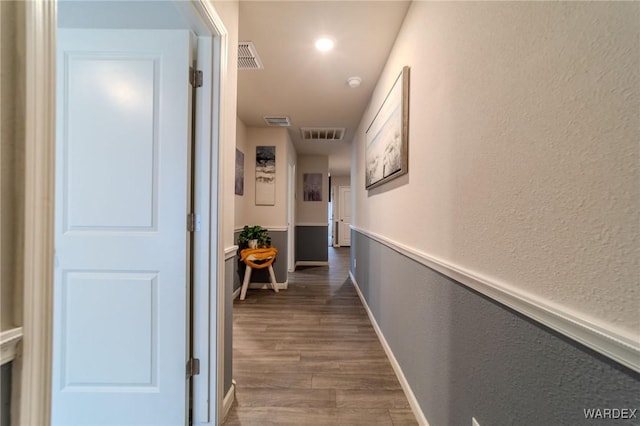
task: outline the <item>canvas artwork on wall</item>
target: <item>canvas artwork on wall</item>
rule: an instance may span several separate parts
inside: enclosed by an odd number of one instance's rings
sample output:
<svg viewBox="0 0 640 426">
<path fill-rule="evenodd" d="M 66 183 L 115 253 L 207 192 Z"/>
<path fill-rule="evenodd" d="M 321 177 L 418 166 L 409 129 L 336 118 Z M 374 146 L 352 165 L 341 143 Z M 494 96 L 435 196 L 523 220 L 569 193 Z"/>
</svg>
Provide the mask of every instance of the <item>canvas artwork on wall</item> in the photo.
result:
<svg viewBox="0 0 640 426">
<path fill-rule="evenodd" d="M 237 149 L 236 148 L 235 169 L 235 195 L 244 195 L 244 153 Z"/>
<path fill-rule="evenodd" d="M 305 173 L 303 176 L 303 197 L 304 201 L 322 201 L 322 173 Z"/>
<path fill-rule="evenodd" d="M 255 205 L 275 205 L 275 185 L 276 159 L 275 155 L 276 151 L 276 146 L 256 146 L 256 176 L 255 199 Z"/>
<path fill-rule="evenodd" d="M 409 67 L 405 66 L 393 85 L 391 89 L 366 132 L 366 152 L 365 156 L 366 168 L 365 185 L 367 189 L 371 189 L 408 172 L 408 136 L 409 114 Z"/>
</svg>

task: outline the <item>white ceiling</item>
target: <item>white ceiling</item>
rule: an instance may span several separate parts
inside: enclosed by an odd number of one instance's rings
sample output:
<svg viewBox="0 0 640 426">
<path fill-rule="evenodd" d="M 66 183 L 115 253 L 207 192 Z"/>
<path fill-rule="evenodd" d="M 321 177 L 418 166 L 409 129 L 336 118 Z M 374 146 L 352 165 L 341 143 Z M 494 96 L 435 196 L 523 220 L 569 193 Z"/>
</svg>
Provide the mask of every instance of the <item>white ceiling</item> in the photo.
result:
<svg viewBox="0 0 640 426">
<path fill-rule="evenodd" d="M 239 41 L 253 41 L 264 66 L 263 70 L 238 71 L 238 116 L 249 127 L 265 127 L 264 115 L 288 115 L 292 122 L 289 133 L 299 154 L 328 155 L 330 172 L 333 176 L 350 175 L 351 141 L 404 18 L 410 2 L 406 0 L 380 1 L 249 1 L 241 0 L 239 4 Z M 197 28 L 199 33 L 207 31 L 193 16 L 188 3 L 180 0 L 60 0 L 58 26 L 82 28 Z M 302 142 L 300 135 L 300 127 L 338 127 L 347 129 L 343 140 L 339 142 Z M 333 51 L 322 54 L 314 48 L 315 40 L 322 35 L 332 37 L 337 42 Z M 347 84 L 347 77 L 358 76 L 362 78 L 361 86 L 352 90 Z"/>
<path fill-rule="evenodd" d="M 329 155 L 329 171 L 333 176 L 350 174 L 351 141 L 403 21 L 410 2 L 405 0 L 389 1 L 244 1 L 240 1 L 239 29 L 239 41 L 252 41 L 264 66 L 264 70 L 239 70 L 238 75 L 238 116 L 248 127 L 267 127 L 262 117 L 272 115 L 290 117 L 292 123 L 289 132 L 298 154 Z M 301 140 L 300 127 L 343 127 L 347 129 L 344 140 L 339 142 L 310 142 Z M 326 53 L 318 52 L 314 46 L 315 40 L 322 35 L 335 39 L 335 49 Z M 347 77 L 358 76 L 362 78 L 361 86 L 352 90 L 347 84 Z"/>
</svg>

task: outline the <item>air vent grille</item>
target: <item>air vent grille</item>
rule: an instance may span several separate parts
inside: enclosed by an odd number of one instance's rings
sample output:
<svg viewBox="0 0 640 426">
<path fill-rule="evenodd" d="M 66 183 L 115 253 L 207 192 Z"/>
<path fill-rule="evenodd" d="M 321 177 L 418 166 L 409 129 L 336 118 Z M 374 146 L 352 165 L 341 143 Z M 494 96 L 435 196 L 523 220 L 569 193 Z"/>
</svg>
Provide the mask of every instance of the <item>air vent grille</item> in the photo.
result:
<svg viewBox="0 0 640 426">
<path fill-rule="evenodd" d="M 253 42 L 247 41 L 249 42 L 239 42 L 238 49 L 238 70 L 250 70 L 265 69 L 258 55 L 257 51 Z"/>
<path fill-rule="evenodd" d="M 283 116 L 265 116 L 264 119 L 268 126 L 281 127 L 289 127 L 291 124 L 289 117 Z"/>
<path fill-rule="evenodd" d="M 345 132 L 345 128 L 301 128 L 302 139 L 312 141 L 335 141 L 342 140 Z"/>
</svg>

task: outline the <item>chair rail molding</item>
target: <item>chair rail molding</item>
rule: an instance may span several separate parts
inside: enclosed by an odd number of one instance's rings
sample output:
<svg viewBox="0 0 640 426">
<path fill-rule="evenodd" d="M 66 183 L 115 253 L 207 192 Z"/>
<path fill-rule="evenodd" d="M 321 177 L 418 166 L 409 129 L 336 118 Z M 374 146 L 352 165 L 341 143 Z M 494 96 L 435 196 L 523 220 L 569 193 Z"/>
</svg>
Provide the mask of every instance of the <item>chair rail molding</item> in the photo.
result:
<svg viewBox="0 0 640 426">
<path fill-rule="evenodd" d="M 588 319 L 565 312 L 559 307 L 553 306 L 540 298 L 526 293 L 514 286 L 487 278 L 441 259 L 436 258 L 370 231 L 351 225 L 351 229 L 382 244 L 387 247 L 481 293 L 562 334 L 635 371 L 640 373 L 640 343 L 631 336 L 622 335 L 605 324 L 598 324 Z"/>
<path fill-rule="evenodd" d="M 23 331 L 22 327 L 18 327 L 7 330 L 0 332 L 0 365 L 3 365 L 15 359 L 17 352 L 17 347 L 21 340 L 23 335 Z"/>
</svg>

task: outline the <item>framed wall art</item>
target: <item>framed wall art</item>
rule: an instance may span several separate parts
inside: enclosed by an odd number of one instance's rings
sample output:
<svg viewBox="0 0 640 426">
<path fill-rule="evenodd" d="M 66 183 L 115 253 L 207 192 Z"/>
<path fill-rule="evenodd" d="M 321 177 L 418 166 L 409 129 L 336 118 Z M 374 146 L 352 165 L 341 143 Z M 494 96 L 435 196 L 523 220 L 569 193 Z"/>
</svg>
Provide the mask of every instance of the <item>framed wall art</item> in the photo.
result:
<svg viewBox="0 0 640 426">
<path fill-rule="evenodd" d="M 395 81 L 366 132 L 365 171 L 365 185 L 367 190 L 377 187 L 408 172 L 408 141 L 409 119 L 409 67 L 405 66 Z"/>
<path fill-rule="evenodd" d="M 244 195 L 244 153 L 236 148 L 235 169 L 235 191 L 234 191 L 236 195 Z"/>
<path fill-rule="evenodd" d="M 303 176 L 303 197 L 304 201 L 322 201 L 322 173 L 305 173 Z"/>
<path fill-rule="evenodd" d="M 255 205 L 275 205 L 275 184 L 276 162 L 276 146 L 256 146 L 256 170 L 255 177 L 256 181 L 255 192 Z"/>
</svg>

